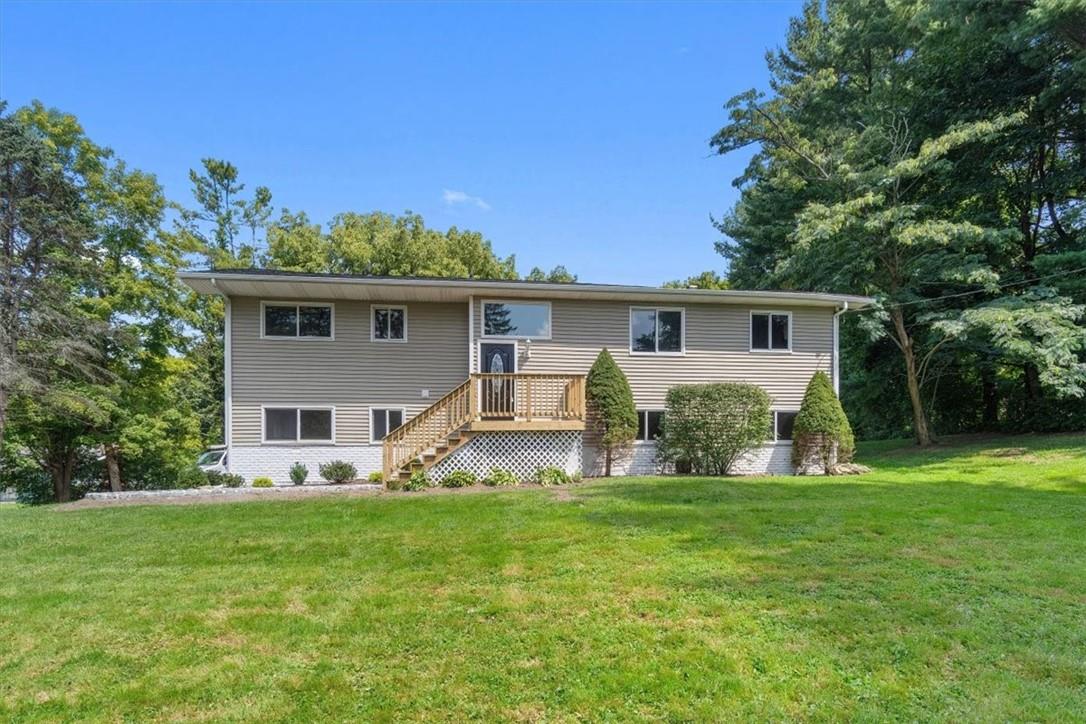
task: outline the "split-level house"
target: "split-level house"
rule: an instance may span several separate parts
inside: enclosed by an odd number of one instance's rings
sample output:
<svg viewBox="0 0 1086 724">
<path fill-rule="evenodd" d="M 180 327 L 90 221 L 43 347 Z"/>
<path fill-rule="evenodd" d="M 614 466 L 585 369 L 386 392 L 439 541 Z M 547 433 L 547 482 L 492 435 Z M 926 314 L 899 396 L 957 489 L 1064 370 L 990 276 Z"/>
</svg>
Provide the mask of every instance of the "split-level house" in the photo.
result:
<svg viewBox="0 0 1086 724">
<path fill-rule="evenodd" d="M 817 370 L 825 371 L 838 386 L 838 322 L 840 313 L 872 303 L 868 297 L 819 293 L 678 289 L 595 284 L 331 275 L 248 269 L 186 272 L 180 278 L 197 292 L 223 296 L 226 306 L 225 357 L 225 435 L 227 469 L 248 479 L 261 474 L 283 483 L 293 462 L 302 462 L 314 471 L 324 461 L 347 460 L 364 476 L 375 471 L 397 477 L 424 466 L 435 479 L 460 468 L 482 475 L 499 466 L 527 479 L 538 467 L 556 465 L 570 473 L 599 474 L 603 457 L 586 411 L 585 376 L 601 349 L 607 347 L 630 382 L 639 418 L 638 438 L 613 464 L 616 474 L 650 474 L 658 470 L 655 440 L 663 419 L 666 393 L 673 385 L 709 382 L 748 382 L 763 388 L 772 398 L 774 438 L 742 459 L 738 473 L 791 473 L 791 429 L 808 381 Z"/>
</svg>

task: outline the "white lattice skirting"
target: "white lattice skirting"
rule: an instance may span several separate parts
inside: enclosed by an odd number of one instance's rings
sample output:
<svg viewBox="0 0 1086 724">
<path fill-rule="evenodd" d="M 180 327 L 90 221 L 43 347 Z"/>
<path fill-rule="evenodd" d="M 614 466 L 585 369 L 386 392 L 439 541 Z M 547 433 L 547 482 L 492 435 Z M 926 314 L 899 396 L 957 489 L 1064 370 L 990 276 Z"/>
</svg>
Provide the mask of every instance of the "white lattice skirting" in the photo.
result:
<svg viewBox="0 0 1086 724">
<path fill-rule="evenodd" d="M 429 472 L 433 481 L 438 482 L 451 472 L 458 470 L 470 471 L 483 479 L 495 467 L 510 471 L 521 481 L 531 480 L 539 467 L 557 466 L 571 475 L 582 470 L 582 433 L 578 431 L 513 431 L 479 433 L 462 447 L 437 464 Z"/>
</svg>

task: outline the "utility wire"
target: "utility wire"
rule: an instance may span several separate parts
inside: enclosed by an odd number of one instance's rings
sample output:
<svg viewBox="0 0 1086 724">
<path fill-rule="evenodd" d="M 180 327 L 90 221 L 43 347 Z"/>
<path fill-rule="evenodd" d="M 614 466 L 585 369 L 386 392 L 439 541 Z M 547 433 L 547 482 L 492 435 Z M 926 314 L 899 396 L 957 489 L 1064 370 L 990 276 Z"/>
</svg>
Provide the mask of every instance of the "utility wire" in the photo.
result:
<svg viewBox="0 0 1086 724">
<path fill-rule="evenodd" d="M 989 293 L 995 290 L 988 288 L 945 295 L 938 297 L 886 305 L 881 308 L 897 308 L 920 304 L 936 302 L 948 299 L 957 298 L 976 294 Z M 1026 280 L 997 285 L 996 290 L 1033 283 L 1052 278 L 1086 271 L 1086 266 L 1081 268 L 1062 271 Z M 859 313 L 877 308 L 870 306 L 864 308 L 848 310 L 844 313 Z"/>
</svg>

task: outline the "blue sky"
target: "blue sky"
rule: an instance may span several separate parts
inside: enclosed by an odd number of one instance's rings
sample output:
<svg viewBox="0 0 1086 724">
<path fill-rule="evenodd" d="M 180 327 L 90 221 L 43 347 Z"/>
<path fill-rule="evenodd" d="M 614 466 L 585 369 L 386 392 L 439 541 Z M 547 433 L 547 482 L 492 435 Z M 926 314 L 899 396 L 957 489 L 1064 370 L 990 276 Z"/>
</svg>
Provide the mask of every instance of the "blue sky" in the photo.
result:
<svg viewBox="0 0 1086 724">
<path fill-rule="evenodd" d="M 26 3 L 3 0 L 0 4 L 0 96 L 16 107 L 35 98 L 78 116 L 95 142 L 110 146 L 131 165 L 156 174 L 173 200 L 190 201 L 187 171 L 207 155 L 236 163 L 247 186 L 268 185 L 276 203 L 324 222 L 340 211 L 416 211 L 433 227 L 459 226 L 484 232 L 500 255 L 516 253 L 520 271 L 563 263 L 584 281 L 656 284 L 711 268 L 723 270 L 709 216 L 723 214 L 736 200 L 731 184 L 750 156 L 712 157 L 706 141 L 727 120 L 722 105 L 729 97 L 750 87 L 767 88 L 764 52 L 782 43 L 789 16 L 799 12 L 799 3 L 656 4 L 426 4 Z"/>
</svg>

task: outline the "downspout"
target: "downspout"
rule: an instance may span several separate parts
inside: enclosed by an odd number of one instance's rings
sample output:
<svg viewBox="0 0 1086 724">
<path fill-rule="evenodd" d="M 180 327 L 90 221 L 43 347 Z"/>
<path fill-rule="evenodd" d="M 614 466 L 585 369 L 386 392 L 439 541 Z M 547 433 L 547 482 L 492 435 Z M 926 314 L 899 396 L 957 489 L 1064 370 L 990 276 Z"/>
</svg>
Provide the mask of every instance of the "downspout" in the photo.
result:
<svg viewBox="0 0 1086 724">
<path fill-rule="evenodd" d="M 474 296 L 469 294 L 468 307 L 468 376 L 470 377 L 473 368 L 474 346 Z"/>
<path fill-rule="evenodd" d="M 219 292 L 223 298 L 225 306 L 224 329 L 224 442 L 226 450 L 226 468 L 229 473 L 232 460 L 232 300 L 218 286 L 213 278 L 209 281 Z"/>
<path fill-rule="evenodd" d="M 833 353 L 832 368 L 833 386 L 835 394 L 839 397 L 840 389 L 839 343 L 839 317 L 848 310 L 848 302 L 844 301 L 843 306 L 836 311 L 833 316 Z"/>
</svg>

